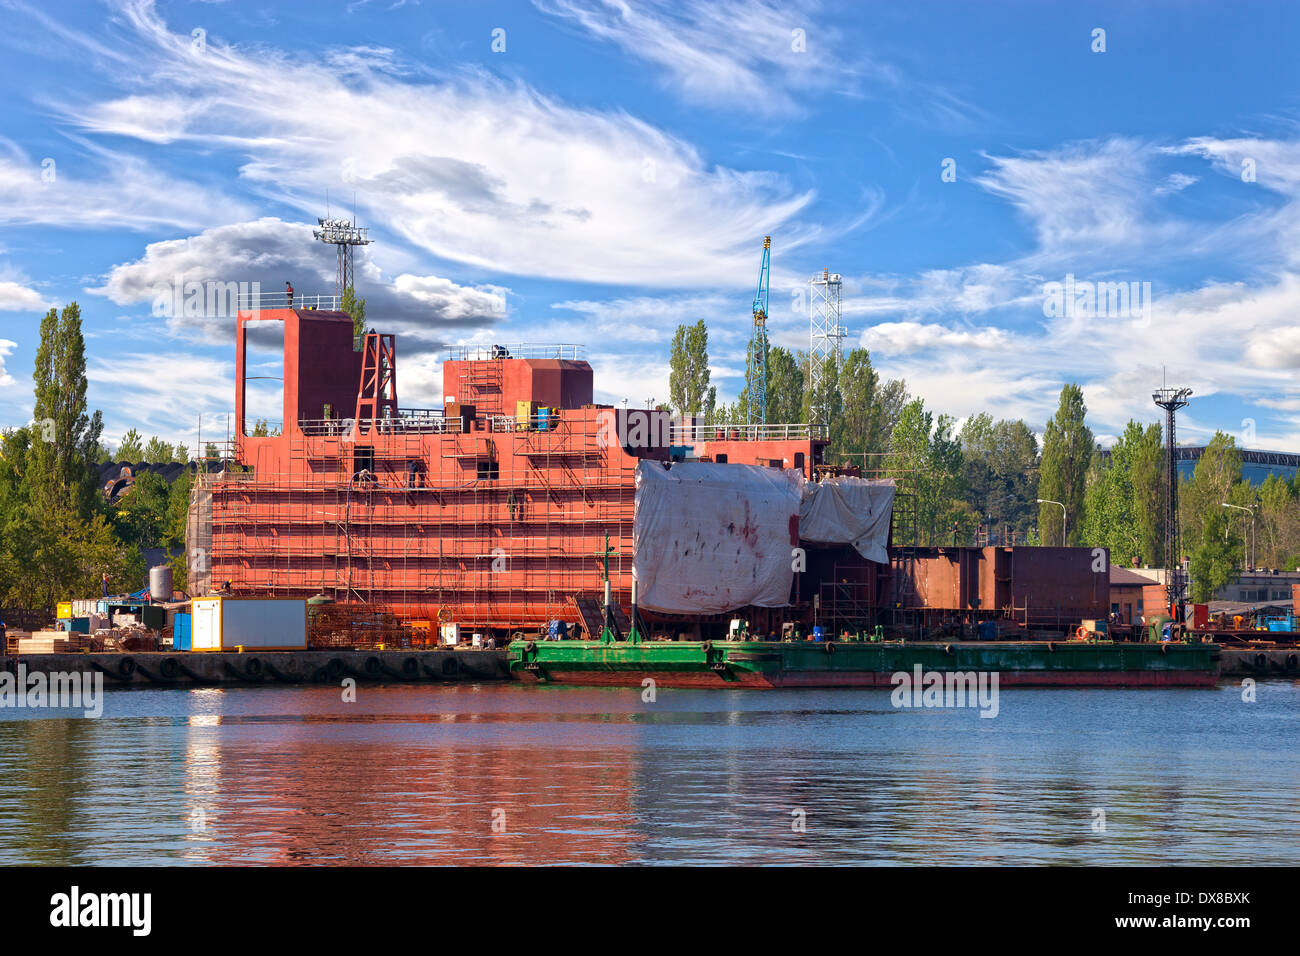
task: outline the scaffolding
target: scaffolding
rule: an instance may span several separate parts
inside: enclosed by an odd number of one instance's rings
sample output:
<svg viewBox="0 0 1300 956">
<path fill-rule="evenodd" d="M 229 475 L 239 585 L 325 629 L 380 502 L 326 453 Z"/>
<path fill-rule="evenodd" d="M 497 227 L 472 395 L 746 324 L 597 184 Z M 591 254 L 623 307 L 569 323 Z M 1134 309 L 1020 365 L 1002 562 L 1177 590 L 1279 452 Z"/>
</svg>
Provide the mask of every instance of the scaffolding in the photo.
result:
<svg viewBox="0 0 1300 956">
<path fill-rule="evenodd" d="M 851 559 L 836 561 L 823 571 L 817 590 L 817 623 L 827 627 L 831 634 L 858 633 L 878 625 L 888 628 L 894 636 L 919 637 L 921 626 L 920 600 L 915 590 L 917 546 L 917 506 L 911 468 L 905 454 L 901 452 L 848 454 L 844 456 L 851 472 L 862 478 L 893 480 L 895 488 L 892 508 L 888 567 Z M 827 472 L 841 470 L 846 466 L 826 466 Z"/>
<path fill-rule="evenodd" d="M 762 424 L 735 428 L 682 426 L 675 435 L 667 412 L 593 405 L 590 369 L 577 346 L 512 345 L 453 349 L 444 369 L 445 408 L 400 408 L 396 391 L 396 347 L 393 335 L 369 331 L 355 350 L 351 319 L 343 313 L 280 309 L 264 314 L 240 313 L 237 328 L 234 434 L 212 456 L 191 500 L 191 541 L 206 541 L 206 570 L 190 592 L 298 598 L 392 615 L 397 627 L 435 635 L 448 626 L 490 637 L 535 632 L 553 621 L 572 621 L 582 599 L 604 594 L 606 556 L 615 621 L 631 607 L 636 468 L 646 458 L 669 461 L 687 437 L 701 459 L 810 470 L 820 462 L 824 426 Z M 246 430 L 246 323 L 259 320 L 285 321 L 283 420 L 277 428 Z M 331 629 L 345 641 L 373 635 L 400 640 L 387 620 Z"/>
<path fill-rule="evenodd" d="M 614 552 L 609 569 L 616 601 L 630 603 L 632 532 L 636 460 L 616 447 L 601 447 L 596 410 L 578 409 L 520 420 L 495 415 L 464 421 L 419 410 L 356 422 L 302 421 L 283 438 L 289 454 L 269 454 L 265 440 L 236 438 L 233 458 L 247 467 L 206 477 L 200 494 L 211 512 L 211 579 L 232 592 L 311 598 L 390 609 L 403 619 L 484 629 L 530 629 L 571 616 L 570 594 L 603 591 L 602 558 L 606 533 Z"/>
</svg>

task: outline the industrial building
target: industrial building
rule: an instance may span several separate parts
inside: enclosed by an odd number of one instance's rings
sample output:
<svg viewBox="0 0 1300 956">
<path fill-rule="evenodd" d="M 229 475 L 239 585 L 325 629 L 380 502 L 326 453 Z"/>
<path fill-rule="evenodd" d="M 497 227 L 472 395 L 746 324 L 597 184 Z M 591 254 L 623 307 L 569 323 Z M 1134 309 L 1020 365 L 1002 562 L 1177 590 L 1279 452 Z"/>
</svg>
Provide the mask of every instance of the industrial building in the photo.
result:
<svg viewBox="0 0 1300 956">
<path fill-rule="evenodd" d="M 397 346 L 392 334 L 368 333 L 355 351 L 351 317 L 341 312 L 285 309 L 239 314 L 236 333 L 236 398 L 229 468 L 195 483 L 191 512 L 189 545 L 209 558 L 191 572 L 192 594 L 223 587 L 233 593 L 327 598 L 388 609 L 405 619 L 505 630 L 570 619 L 601 596 L 606 566 L 615 603 L 631 607 L 635 474 L 639 462 L 678 458 L 791 469 L 808 478 L 822 461 L 825 428 L 798 424 L 713 427 L 676 422 L 665 412 L 593 404 L 592 370 L 577 346 L 521 346 L 455 350 L 444 366 L 444 408 L 410 410 L 397 405 Z M 284 324 L 283 424 L 279 436 L 248 435 L 245 398 L 248 331 L 254 321 Z"/>
<path fill-rule="evenodd" d="M 238 315 L 235 412 L 226 467 L 201 473 L 192 491 L 188 543 L 194 555 L 190 593 L 307 598 L 384 610 L 422 629 L 459 628 L 503 636 L 563 624 L 598 632 L 607 577 L 616 628 L 626 631 L 634 602 L 634 578 L 642 589 L 636 611 L 658 637 L 718 633 L 740 618 L 752 634 L 775 635 L 818 628 L 833 633 L 879 626 L 905 633 L 959 630 L 995 618 L 1011 629 L 1072 632 L 1081 619 L 1106 618 L 1109 586 L 1086 548 L 894 548 L 891 535 L 915 519 L 904 465 L 893 461 L 889 479 L 824 464 L 826 426 L 803 424 L 707 425 L 657 410 L 618 408 L 593 402 L 592 370 L 577 346 L 500 346 L 453 349 L 444 364 L 444 407 L 414 410 L 397 404 L 397 343 L 391 334 L 368 332 L 355 348 L 351 318 L 342 312 L 282 308 Z M 280 323 L 283 329 L 283 418 L 279 435 L 250 436 L 246 402 L 248 333 L 255 322 Z"/>
</svg>

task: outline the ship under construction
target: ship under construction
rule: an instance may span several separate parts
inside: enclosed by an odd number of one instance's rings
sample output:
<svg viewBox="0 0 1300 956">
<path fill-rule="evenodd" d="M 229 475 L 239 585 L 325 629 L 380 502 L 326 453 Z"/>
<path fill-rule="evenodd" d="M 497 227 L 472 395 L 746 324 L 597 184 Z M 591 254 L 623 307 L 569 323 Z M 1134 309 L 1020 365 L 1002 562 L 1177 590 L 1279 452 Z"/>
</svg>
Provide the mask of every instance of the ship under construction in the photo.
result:
<svg viewBox="0 0 1300 956">
<path fill-rule="evenodd" d="M 393 334 L 372 331 L 356 336 L 349 314 L 325 309 L 266 308 L 237 315 L 235 404 L 228 449 L 218 470 L 201 474 L 192 492 L 189 526 L 190 592 L 304 598 L 379 610 L 416 629 L 507 638 L 551 632 L 597 634 L 607 627 L 626 632 L 633 618 L 649 636 L 724 637 L 739 619 L 752 636 L 879 629 L 904 637 L 993 623 L 1000 629 L 1073 631 L 1084 618 L 1105 618 L 1109 605 L 1107 575 L 1093 573 L 1091 551 L 1065 548 L 895 547 L 896 534 L 915 541 L 915 512 L 905 461 L 832 466 L 826 462 L 827 429 L 816 424 L 719 424 L 594 402 L 593 372 L 580 347 L 515 345 L 454 348 L 444 362 L 442 407 L 414 409 L 398 405 L 397 342 Z M 283 414 L 278 434 L 253 435 L 247 400 L 249 330 L 278 322 L 283 330 Z M 809 536 L 808 495 L 838 482 L 835 498 L 813 502 L 823 513 L 875 521 L 882 548 L 866 548 L 862 526 Z M 691 501 L 702 512 L 738 515 L 710 534 L 685 541 Z M 647 495 L 665 474 L 676 482 L 665 507 L 661 524 L 652 524 Z M 886 509 L 868 517 L 850 493 L 867 491 Z M 658 560 L 657 600 L 649 600 L 649 559 Z M 742 586 L 761 573 L 770 575 L 765 589 Z M 741 584 L 709 588 L 714 574 Z M 795 506 L 758 507 L 761 497 Z"/>
</svg>

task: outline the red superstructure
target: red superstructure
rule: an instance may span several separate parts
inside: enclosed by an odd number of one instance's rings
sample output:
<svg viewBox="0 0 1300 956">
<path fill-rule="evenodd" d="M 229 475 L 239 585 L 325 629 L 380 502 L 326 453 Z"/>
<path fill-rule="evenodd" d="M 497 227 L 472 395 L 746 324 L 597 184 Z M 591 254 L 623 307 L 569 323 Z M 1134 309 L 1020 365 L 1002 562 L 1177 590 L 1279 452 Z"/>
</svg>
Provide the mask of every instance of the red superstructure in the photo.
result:
<svg viewBox="0 0 1300 956">
<path fill-rule="evenodd" d="M 282 309 L 238 315 L 233 466 L 205 482 L 196 507 L 210 510 L 209 564 L 194 589 L 226 585 L 235 593 L 308 597 L 321 593 L 340 602 L 360 602 L 412 620 L 440 621 L 499 631 L 573 618 L 573 597 L 602 593 L 606 541 L 614 600 L 625 609 L 630 605 L 635 471 L 640 458 L 666 460 L 675 453 L 714 461 L 797 468 L 810 477 L 827 441 L 807 425 L 695 426 L 673 420 L 667 412 L 594 405 L 592 370 L 576 346 L 460 348 L 444 363 L 442 408 L 410 410 L 397 406 L 396 344 L 393 335 L 369 332 L 356 348 L 350 316 L 340 312 Z M 246 352 L 249 321 L 284 323 L 283 415 L 280 435 L 251 437 L 245 411 Z M 198 514 L 197 526 L 206 531 L 208 514 Z"/>
</svg>

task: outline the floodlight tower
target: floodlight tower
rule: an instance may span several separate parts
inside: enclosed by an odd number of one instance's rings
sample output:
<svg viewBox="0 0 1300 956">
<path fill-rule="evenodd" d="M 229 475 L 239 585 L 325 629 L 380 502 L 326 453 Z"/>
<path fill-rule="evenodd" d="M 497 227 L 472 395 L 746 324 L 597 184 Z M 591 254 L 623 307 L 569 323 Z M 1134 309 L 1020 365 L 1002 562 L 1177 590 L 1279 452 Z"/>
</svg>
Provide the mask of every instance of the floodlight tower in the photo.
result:
<svg viewBox="0 0 1300 956">
<path fill-rule="evenodd" d="M 335 245 L 337 250 L 336 295 L 341 298 L 347 288 L 353 287 L 353 251 L 354 247 L 371 243 L 367 236 L 368 228 L 358 228 L 354 219 L 351 223 L 343 219 L 317 218 L 321 229 L 313 230 L 313 234 L 316 239 L 325 243 Z"/>
<path fill-rule="evenodd" d="M 1165 561 L 1168 577 L 1166 588 L 1170 614 L 1176 620 L 1181 620 L 1183 600 L 1186 583 L 1183 574 L 1178 506 L 1178 478 L 1176 454 L 1175 412 L 1187 405 L 1192 392 L 1191 388 L 1173 388 L 1165 386 L 1152 391 L 1153 402 L 1166 411 L 1166 465 L 1168 482 L 1166 504 L 1165 539 Z"/>
<path fill-rule="evenodd" d="M 841 303 L 842 279 L 840 274 L 832 274 L 825 268 L 821 276 L 813 276 L 810 280 L 810 314 L 809 393 L 813 400 L 810 407 L 816 423 L 827 424 L 828 415 L 823 396 L 826 364 L 832 361 L 837 374 L 843 363 L 842 343 L 847 331 L 841 326 Z"/>
</svg>

